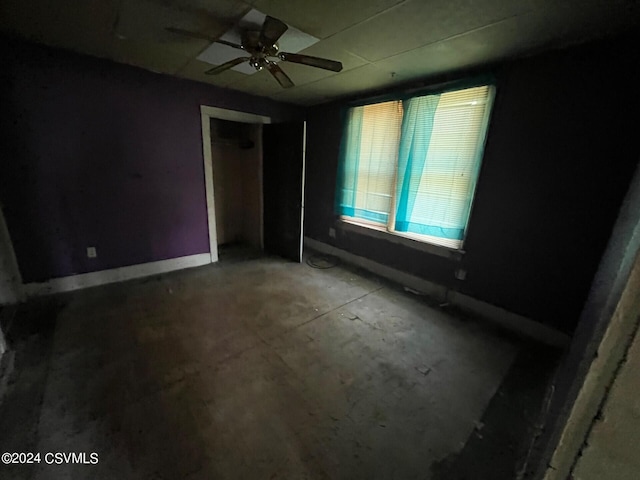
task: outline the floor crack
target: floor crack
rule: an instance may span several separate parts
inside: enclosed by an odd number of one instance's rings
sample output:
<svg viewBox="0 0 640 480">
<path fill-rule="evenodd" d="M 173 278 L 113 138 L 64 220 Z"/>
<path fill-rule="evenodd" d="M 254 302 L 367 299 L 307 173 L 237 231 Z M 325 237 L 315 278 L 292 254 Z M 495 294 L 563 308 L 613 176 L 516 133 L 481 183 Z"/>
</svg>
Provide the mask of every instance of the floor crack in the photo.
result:
<svg viewBox="0 0 640 480">
<path fill-rule="evenodd" d="M 346 306 L 354 302 L 362 299 L 373 293 L 375 293 L 385 288 L 381 286 L 377 288 L 347 302 L 334 308 L 320 314 L 319 314 L 312 318 L 282 333 L 287 333 L 300 327 L 308 324 L 319 318 L 329 314 Z"/>
</svg>

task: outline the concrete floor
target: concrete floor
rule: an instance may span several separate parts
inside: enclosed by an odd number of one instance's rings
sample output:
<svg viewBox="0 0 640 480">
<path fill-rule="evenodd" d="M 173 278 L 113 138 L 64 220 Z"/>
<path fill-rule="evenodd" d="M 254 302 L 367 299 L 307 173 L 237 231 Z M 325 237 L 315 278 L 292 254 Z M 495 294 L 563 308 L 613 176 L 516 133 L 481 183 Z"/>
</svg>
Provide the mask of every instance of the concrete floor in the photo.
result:
<svg viewBox="0 0 640 480">
<path fill-rule="evenodd" d="M 116 285 L 105 286 L 34 302 L 30 311 L 38 326 L 20 336 L 20 325 L 14 325 L 13 342 L 24 346 L 16 352 L 16 368 L 0 412 L 1 451 L 68 452 L 98 452 L 98 465 L 40 465 L 0 466 L 0 478 L 57 479 L 400 479 L 455 478 L 438 473 L 434 467 L 460 454 L 470 438 L 478 439 L 484 413 L 522 348 L 521 342 L 428 305 L 424 299 L 343 266 L 322 270 L 273 258 L 256 256 L 240 261 L 231 258 L 214 265 Z M 47 314 L 37 310 L 45 302 Z"/>
</svg>

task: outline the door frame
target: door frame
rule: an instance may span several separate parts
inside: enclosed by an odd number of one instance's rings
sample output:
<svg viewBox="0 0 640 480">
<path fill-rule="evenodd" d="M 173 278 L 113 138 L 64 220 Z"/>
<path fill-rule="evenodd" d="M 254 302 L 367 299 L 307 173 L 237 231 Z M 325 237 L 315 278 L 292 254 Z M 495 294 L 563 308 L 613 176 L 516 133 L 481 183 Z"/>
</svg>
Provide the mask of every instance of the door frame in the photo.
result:
<svg viewBox="0 0 640 480">
<path fill-rule="evenodd" d="M 210 122 L 212 118 L 243 123 L 258 124 L 271 124 L 271 117 L 248 113 L 240 111 L 202 105 L 200 106 L 201 118 L 203 155 L 205 179 L 205 184 L 206 204 L 209 240 L 209 248 L 211 263 L 218 262 L 218 253 L 213 176 Z M 263 245 L 264 228 L 263 227 L 262 166 L 259 173 L 260 177 L 260 196 L 261 200 L 260 217 L 261 244 Z"/>
<path fill-rule="evenodd" d="M 301 263 L 304 249 L 304 231 L 305 209 L 307 127 L 306 120 L 291 120 L 281 123 L 276 123 L 263 130 L 263 171 L 267 179 L 263 187 L 270 186 L 262 192 L 266 203 L 265 215 L 267 219 L 266 224 L 269 228 L 263 236 L 267 238 L 265 250 L 268 254 L 273 254 Z M 277 192 L 270 192 L 274 178 L 271 172 L 286 176 L 294 173 L 293 165 L 297 168 L 300 160 L 300 181 L 295 183 L 299 189 L 294 199 L 294 191 L 286 187 L 283 196 L 281 179 Z M 294 250 L 294 236 L 288 234 L 289 227 L 297 228 L 295 215 L 299 218 L 299 236 Z M 281 143 L 291 144 L 293 139 L 298 138 L 298 132 L 302 136 L 300 144 L 296 141 L 291 145 L 291 149 L 284 151 L 280 148 Z M 293 207 L 294 203 L 300 210 L 295 213 L 289 209 Z M 292 178 L 287 177 L 284 181 L 288 183 Z M 288 163 L 292 158 L 296 165 Z M 282 157 L 283 157 L 273 163 L 275 158 Z M 292 157 L 288 159 L 289 153 L 293 153 Z M 280 199 L 274 201 L 275 196 Z M 285 137 L 282 132 L 287 132 Z"/>
<path fill-rule="evenodd" d="M 302 175 L 301 198 L 301 210 L 300 233 L 300 238 L 299 261 L 302 262 L 303 255 L 304 233 L 305 202 L 306 169 L 306 158 L 307 124 L 306 119 L 303 123 L 303 135 L 302 158 Z"/>
</svg>

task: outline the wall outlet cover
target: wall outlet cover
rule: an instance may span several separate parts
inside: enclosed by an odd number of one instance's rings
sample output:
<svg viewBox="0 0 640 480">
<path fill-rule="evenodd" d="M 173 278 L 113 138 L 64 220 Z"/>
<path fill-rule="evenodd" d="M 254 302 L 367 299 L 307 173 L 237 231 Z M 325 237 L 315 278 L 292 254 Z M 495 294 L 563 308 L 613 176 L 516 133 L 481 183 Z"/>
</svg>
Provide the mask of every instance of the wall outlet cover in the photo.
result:
<svg viewBox="0 0 640 480">
<path fill-rule="evenodd" d="M 90 258 L 96 258 L 97 256 L 97 252 L 95 247 L 87 247 L 87 257 Z"/>
<path fill-rule="evenodd" d="M 466 279 L 467 271 L 464 269 L 460 268 L 455 271 L 455 278 L 459 280 L 464 280 Z"/>
<path fill-rule="evenodd" d="M 329 228 L 329 236 L 332 238 L 336 238 L 336 232 L 335 228 Z"/>
</svg>

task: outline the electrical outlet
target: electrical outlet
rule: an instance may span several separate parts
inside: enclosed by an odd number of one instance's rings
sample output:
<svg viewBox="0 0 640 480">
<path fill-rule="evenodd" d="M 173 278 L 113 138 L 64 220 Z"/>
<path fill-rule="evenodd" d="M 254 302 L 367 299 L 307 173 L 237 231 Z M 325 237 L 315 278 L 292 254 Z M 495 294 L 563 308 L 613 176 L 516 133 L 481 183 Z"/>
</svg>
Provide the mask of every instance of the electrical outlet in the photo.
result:
<svg viewBox="0 0 640 480">
<path fill-rule="evenodd" d="M 467 271 L 464 269 L 460 268 L 455 271 L 455 278 L 459 280 L 464 280 L 466 279 Z"/>
<path fill-rule="evenodd" d="M 336 238 L 336 232 L 335 228 L 329 228 L 329 236 L 332 238 Z"/>
<path fill-rule="evenodd" d="M 87 247 L 87 257 L 90 258 L 96 258 L 97 256 L 97 252 L 95 247 Z"/>
</svg>

